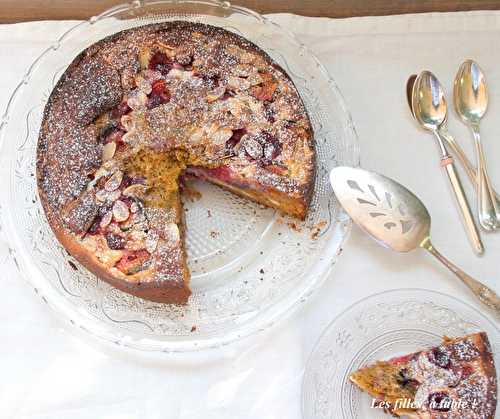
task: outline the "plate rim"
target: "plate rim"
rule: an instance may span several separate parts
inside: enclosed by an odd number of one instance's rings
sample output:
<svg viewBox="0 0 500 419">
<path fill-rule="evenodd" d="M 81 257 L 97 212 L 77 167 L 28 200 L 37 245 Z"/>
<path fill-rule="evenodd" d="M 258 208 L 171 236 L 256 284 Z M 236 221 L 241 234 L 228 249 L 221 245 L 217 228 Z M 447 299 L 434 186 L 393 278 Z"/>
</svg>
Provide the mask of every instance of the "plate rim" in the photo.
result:
<svg viewBox="0 0 500 419">
<path fill-rule="evenodd" d="M 219 333 L 202 337 L 198 337 L 196 341 L 182 338 L 167 340 L 151 338 L 156 344 L 154 349 L 145 348 L 143 342 L 149 339 L 140 339 L 122 331 L 120 340 L 113 339 L 104 327 L 96 328 L 97 332 L 86 328 L 82 319 L 89 319 L 89 313 L 78 310 L 71 311 L 66 307 L 68 303 L 54 303 L 54 298 L 47 298 L 51 293 L 44 289 L 42 293 L 32 272 L 33 267 L 28 263 L 26 256 L 17 251 L 21 239 L 17 234 L 13 234 L 15 244 L 9 245 L 9 255 L 14 261 L 17 269 L 21 276 L 42 300 L 50 307 L 52 311 L 63 316 L 57 316 L 63 324 L 71 325 L 83 330 L 93 338 L 135 351 L 142 352 L 189 352 L 220 347 L 247 337 L 256 335 L 287 319 L 323 285 L 326 279 L 330 274 L 336 261 L 336 257 L 341 254 L 350 235 L 352 224 L 350 219 L 342 220 L 341 227 L 345 232 L 338 245 L 337 252 L 331 255 L 335 259 L 322 274 L 322 278 L 312 285 L 306 288 L 300 299 L 296 299 L 294 308 L 288 309 L 277 316 L 275 312 L 265 321 L 259 329 L 250 329 L 243 332 L 237 328 L 225 333 Z M 359 137 L 342 93 L 335 81 L 313 52 L 307 47 L 290 31 L 271 20 L 249 9 L 218 0 L 147 0 L 141 2 L 133 1 L 114 6 L 93 17 L 86 21 L 79 22 L 69 28 L 50 46 L 43 51 L 30 65 L 19 83 L 15 86 L 9 99 L 4 113 L 0 118 L 0 146 L 4 148 L 6 128 L 14 105 L 40 63 L 47 54 L 57 49 L 62 42 L 81 26 L 94 23 L 100 19 L 108 18 L 114 14 L 132 8 L 136 8 L 153 4 L 178 5 L 183 3 L 190 4 L 210 5 L 225 9 L 231 9 L 249 14 L 263 22 L 277 27 L 292 40 L 307 52 L 317 65 L 329 86 L 332 90 L 343 113 L 343 118 L 351 133 L 349 146 L 353 148 L 353 157 L 355 165 L 359 165 L 360 159 Z M 12 213 L 4 208 L 2 212 L 2 226 L 8 231 L 13 229 L 12 223 L 6 223 L 6 217 L 11 218 Z"/>
<path fill-rule="evenodd" d="M 461 299 L 441 291 L 430 289 L 415 287 L 404 287 L 402 288 L 393 288 L 377 292 L 366 296 L 353 302 L 344 309 L 332 319 L 320 334 L 313 346 L 307 358 L 301 383 L 301 412 L 302 418 L 307 419 L 305 408 L 305 392 L 306 382 L 309 378 L 308 372 L 309 372 L 316 353 L 323 340 L 337 322 L 351 311 L 368 300 L 372 299 L 388 294 L 395 294 L 405 292 L 420 292 L 438 295 L 452 300 L 466 306 L 469 309 L 477 314 L 493 327 L 500 336 L 500 324 L 497 325 L 492 319 L 492 317 L 482 312 L 478 309 L 467 302 Z"/>
</svg>

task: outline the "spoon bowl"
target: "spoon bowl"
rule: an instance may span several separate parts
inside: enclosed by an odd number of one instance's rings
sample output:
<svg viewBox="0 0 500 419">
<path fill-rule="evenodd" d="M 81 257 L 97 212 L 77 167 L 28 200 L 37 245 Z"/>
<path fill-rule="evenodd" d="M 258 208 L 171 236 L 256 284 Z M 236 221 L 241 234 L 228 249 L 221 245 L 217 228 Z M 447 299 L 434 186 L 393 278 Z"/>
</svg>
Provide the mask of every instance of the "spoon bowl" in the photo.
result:
<svg viewBox="0 0 500 419">
<path fill-rule="evenodd" d="M 457 113 L 466 124 L 478 124 L 486 112 L 488 105 L 488 99 L 487 86 L 484 75 L 478 64 L 471 60 L 466 60 L 460 67 L 457 73 L 454 84 L 454 105 Z"/>
<path fill-rule="evenodd" d="M 418 122 L 426 129 L 433 131 L 437 131 L 440 126 L 447 120 L 447 105 L 443 90 L 437 78 L 430 71 L 423 71 L 416 79 L 413 86 L 412 105 L 413 112 Z"/>
<path fill-rule="evenodd" d="M 484 75 L 478 64 L 471 60 L 467 60 L 460 67 L 455 78 L 454 85 L 454 106 L 457 113 L 465 124 L 469 126 L 472 132 L 473 137 L 476 150 L 477 164 L 477 177 L 478 183 L 477 192 L 479 221 L 482 227 L 488 231 L 492 231 L 500 229 L 500 208 L 498 207 L 486 166 L 486 160 L 481 140 L 479 125 L 481 119 L 486 112 L 488 105 L 488 100 L 487 87 Z"/>
</svg>

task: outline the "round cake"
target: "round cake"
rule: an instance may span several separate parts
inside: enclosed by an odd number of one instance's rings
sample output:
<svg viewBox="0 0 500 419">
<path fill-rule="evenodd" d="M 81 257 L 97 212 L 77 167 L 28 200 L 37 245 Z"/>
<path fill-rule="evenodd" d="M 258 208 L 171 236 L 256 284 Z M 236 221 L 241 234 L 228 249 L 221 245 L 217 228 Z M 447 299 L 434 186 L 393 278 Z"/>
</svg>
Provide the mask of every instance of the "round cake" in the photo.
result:
<svg viewBox="0 0 500 419">
<path fill-rule="evenodd" d="M 115 34 L 92 45 L 76 57 L 57 83 L 46 105 L 37 147 L 37 178 L 39 195 L 50 226 L 66 250 L 92 272 L 119 289 L 145 299 L 166 303 L 185 304 L 190 294 L 188 271 L 184 246 L 184 226 L 181 196 L 184 178 L 194 176 L 299 219 L 305 219 L 312 195 L 315 173 L 315 155 L 312 128 L 305 108 L 294 85 L 283 69 L 253 43 L 229 31 L 204 24 L 176 21 L 138 27 Z"/>
</svg>

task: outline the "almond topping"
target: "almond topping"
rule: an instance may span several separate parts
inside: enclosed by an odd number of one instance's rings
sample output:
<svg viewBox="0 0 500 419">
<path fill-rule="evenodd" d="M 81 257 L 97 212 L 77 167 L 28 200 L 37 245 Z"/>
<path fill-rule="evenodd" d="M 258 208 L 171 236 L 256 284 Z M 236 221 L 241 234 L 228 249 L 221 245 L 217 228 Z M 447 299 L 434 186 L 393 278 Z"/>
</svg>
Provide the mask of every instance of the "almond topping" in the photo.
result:
<svg viewBox="0 0 500 419">
<path fill-rule="evenodd" d="M 110 211 L 108 211 L 102 218 L 100 222 L 100 227 L 103 228 L 107 227 L 111 222 L 112 221 L 113 213 Z"/>
<path fill-rule="evenodd" d="M 223 96 L 226 88 L 224 86 L 220 86 L 214 89 L 209 92 L 208 93 L 206 98 L 209 103 L 213 102 L 217 100 Z"/>
<path fill-rule="evenodd" d="M 114 142 L 110 142 L 106 144 L 105 144 L 103 148 L 102 155 L 102 160 L 105 161 L 111 160 L 113 158 L 116 151 L 116 143 Z"/>
<path fill-rule="evenodd" d="M 113 208 L 113 210 L 112 210 L 114 218 L 117 222 L 122 222 L 128 219 L 130 213 L 128 207 L 123 201 L 119 200 L 118 200 L 114 203 Z"/>
<path fill-rule="evenodd" d="M 153 232 L 150 232 L 146 238 L 145 241 L 145 247 L 147 251 L 151 254 L 156 250 L 158 242 L 159 239 L 157 234 Z"/>
<path fill-rule="evenodd" d="M 123 190 L 123 194 L 124 196 L 141 198 L 145 195 L 147 188 L 147 186 L 142 184 L 132 184 Z"/>
<path fill-rule="evenodd" d="M 123 174 L 124 173 L 119 170 L 118 170 L 107 180 L 104 186 L 104 189 L 109 192 L 114 191 L 120 187 L 123 178 Z"/>
</svg>

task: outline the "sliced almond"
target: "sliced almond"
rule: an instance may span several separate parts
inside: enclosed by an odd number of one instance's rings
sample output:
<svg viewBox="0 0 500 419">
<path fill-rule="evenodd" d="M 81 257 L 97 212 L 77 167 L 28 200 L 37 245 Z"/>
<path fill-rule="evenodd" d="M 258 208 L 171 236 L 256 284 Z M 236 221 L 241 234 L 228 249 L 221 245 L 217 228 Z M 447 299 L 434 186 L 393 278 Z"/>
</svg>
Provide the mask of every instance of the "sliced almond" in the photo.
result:
<svg viewBox="0 0 500 419">
<path fill-rule="evenodd" d="M 254 62 L 256 58 L 256 56 L 250 52 L 244 51 L 239 55 L 239 58 L 241 63 L 250 64 Z"/>
<path fill-rule="evenodd" d="M 224 86 L 220 86 L 210 91 L 207 95 L 207 100 L 209 103 L 213 102 L 217 100 L 223 96 L 225 92 L 225 88 Z"/>
<path fill-rule="evenodd" d="M 185 71 L 178 69 L 174 68 L 170 70 L 167 76 L 167 78 L 172 79 L 182 79 L 183 77 L 183 72 Z"/>
<path fill-rule="evenodd" d="M 156 250 L 158 243 L 159 238 L 157 234 L 153 232 L 149 232 L 145 240 L 145 247 L 147 251 L 151 254 Z"/>
<path fill-rule="evenodd" d="M 113 160 L 109 160 L 109 161 L 104 162 L 102 166 L 103 170 L 107 171 L 106 175 L 112 173 L 117 170 L 117 162 Z"/>
<path fill-rule="evenodd" d="M 170 241 L 175 243 L 179 242 L 180 238 L 180 233 L 178 227 L 175 223 L 170 223 L 165 226 L 165 232 L 166 238 Z"/>
<path fill-rule="evenodd" d="M 95 195 L 97 200 L 97 201 L 101 202 L 105 202 L 106 201 L 108 196 L 108 192 L 104 190 L 98 190 Z"/>
<path fill-rule="evenodd" d="M 146 69 L 148 68 L 151 55 L 151 50 L 148 48 L 141 48 L 138 54 L 139 63 L 141 68 Z"/>
<path fill-rule="evenodd" d="M 122 201 L 121 200 L 117 200 L 114 204 L 112 210 L 115 221 L 120 222 L 127 220 L 130 214 L 128 206 Z"/>
<path fill-rule="evenodd" d="M 106 182 L 104 186 L 104 189 L 109 192 L 113 191 L 119 188 L 121 184 L 123 177 L 123 172 L 119 170 L 117 170 Z"/>
<path fill-rule="evenodd" d="M 133 115 L 129 114 L 126 114 L 121 117 L 120 121 L 126 131 L 129 131 L 133 129 L 134 127 L 134 120 Z"/>
<path fill-rule="evenodd" d="M 87 189 L 91 189 L 94 188 L 99 179 L 105 176 L 109 175 L 109 171 L 102 167 L 101 167 L 94 173 L 94 177 L 92 181 L 88 183 Z"/>
<path fill-rule="evenodd" d="M 108 201 L 113 202 L 120 198 L 121 194 L 121 192 L 118 188 L 117 190 L 110 192 L 108 192 Z"/>
<path fill-rule="evenodd" d="M 230 112 L 236 117 L 241 117 L 244 111 L 244 105 L 241 101 L 236 98 L 233 97 L 228 99 L 228 107 Z"/>
<path fill-rule="evenodd" d="M 229 77 L 228 80 L 228 86 L 229 86 L 234 89 L 245 90 L 249 89 L 251 86 L 250 82 L 247 79 L 238 77 Z"/>
<path fill-rule="evenodd" d="M 96 192 L 96 199 L 100 202 L 113 202 L 117 200 L 121 195 L 121 191 L 119 190 L 111 191 L 107 191 L 103 189 Z"/>
<path fill-rule="evenodd" d="M 127 241 L 125 247 L 126 249 L 135 251 L 140 250 L 145 248 L 146 233 L 143 231 L 132 231 L 128 234 L 127 239 Z"/>
<path fill-rule="evenodd" d="M 111 160 L 114 156 L 116 151 L 116 143 L 113 141 L 104 145 L 102 152 L 102 160 L 105 161 Z"/>
<path fill-rule="evenodd" d="M 124 196 L 140 198 L 144 197 L 145 194 L 147 190 L 147 186 L 142 184 L 132 184 L 123 190 L 123 194 Z"/>
<path fill-rule="evenodd" d="M 254 67 L 248 64 L 237 64 L 233 69 L 233 74 L 235 74 L 238 76 L 243 77 L 247 77 L 254 71 Z"/>
<path fill-rule="evenodd" d="M 100 252 L 98 255 L 99 260 L 107 267 L 110 268 L 114 266 L 123 256 L 124 254 L 123 250 L 107 250 Z"/>
<path fill-rule="evenodd" d="M 204 130 L 201 128 L 193 127 L 192 131 L 191 129 L 191 134 L 189 138 L 189 142 L 196 144 L 198 144 L 203 136 L 204 134 Z"/>
<path fill-rule="evenodd" d="M 259 73 L 258 72 L 254 72 L 247 79 L 251 86 L 257 85 L 263 82 L 263 80 Z"/>
<path fill-rule="evenodd" d="M 112 211 L 108 211 L 102 218 L 100 222 L 100 227 L 103 228 L 107 227 L 111 222 L 113 217 L 113 215 Z"/>
<path fill-rule="evenodd" d="M 161 73 L 159 71 L 147 69 L 148 70 L 144 70 L 142 74 L 151 84 L 155 81 L 160 79 L 163 77 Z"/>
<path fill-rule="evenodd" d="M 233 133 L 232 129 L 226 128 L 222 128 L 218 130 L 211 137 L 213 142 L 218 145 L 225 144 L 226 141 L 230 139 Z"/>
<path fill-rule="evenodd" d="M 127 144 L 133 147 L 134 146 L 139 142 L 141 138 L 136 129 L 134 129 L 130 131 L 125 133 L 122 138 L 122 141 Z"/>
<path fill-rule="evenodd" d="M 141 110 L 145 109 L 145 107 L 148 101 L 148 99 L 147 95 L 143 92 L 139 90 L 135 90 L 137 91 L 132 92 L 127 99 L 127 105 L 133 110 Z"/>
<path fill-rule="evenodd" d="M 140 75 L 139 75 L 135 77 L 135 83 L 139 90 L 146 94 L 146 95 L 150 94 L 152 90 L 152 86 L 151 81 L 147 79 Z"/>
</svg>

